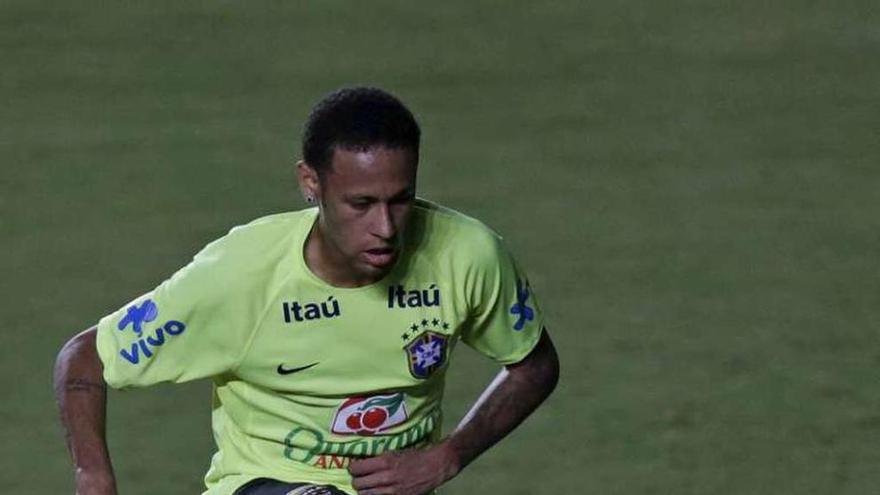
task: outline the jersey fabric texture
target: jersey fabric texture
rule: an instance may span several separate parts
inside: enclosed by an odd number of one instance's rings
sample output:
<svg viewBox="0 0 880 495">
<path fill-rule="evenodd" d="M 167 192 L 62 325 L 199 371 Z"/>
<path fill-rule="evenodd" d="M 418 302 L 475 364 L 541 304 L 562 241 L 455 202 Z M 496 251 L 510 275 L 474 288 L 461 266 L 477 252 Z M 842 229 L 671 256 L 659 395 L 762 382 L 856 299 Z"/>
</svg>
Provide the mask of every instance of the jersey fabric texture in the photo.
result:
<svg viewBox="0 0 880 495">
<path fill-rule="evenodd" d="M 217 448 L 205 479 L 208 495 L 229 495 L 246 482 L 263 476 L 284 481 L 331 484 L 354 494 L 347 468 L 352 459 L 378 455 L 389 450 L 417 447 L 439 440 L 444 376 L 459 340 L 501 364 L 513 364 L 524 358 L 537 343 L 543 326 L 542 315 L 526 278 L 502 244 L 500 237 L 475 219 L 423 200 L 415 201 L 402 248 L 395 266 L 382 280 L 359 288 L 335 288 L 314 275 L 305 263 L 302 250 L 317 217 L 316 208 L 272 215 L 232 229 L 227 235 L 207 245 L 190 263 L 156 288 L 99 321 L 97 345 L 107 383 L 117 389 L 209 378 L 214 382 L 212 426 Z"/>
</svg>

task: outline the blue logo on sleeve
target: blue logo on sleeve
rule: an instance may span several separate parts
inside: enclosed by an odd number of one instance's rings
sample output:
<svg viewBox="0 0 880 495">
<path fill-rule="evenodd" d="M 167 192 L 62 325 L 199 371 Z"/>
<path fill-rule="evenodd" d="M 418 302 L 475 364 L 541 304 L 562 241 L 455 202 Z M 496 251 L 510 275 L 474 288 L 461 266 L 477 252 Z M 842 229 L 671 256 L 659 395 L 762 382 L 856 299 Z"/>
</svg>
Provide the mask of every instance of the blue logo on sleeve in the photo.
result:
<svg viewBox="0 0 880 495">
<path fill-rule="evenodd" d="M 146 299 L 141 306 L 133 305 L 127 308 L 127 314 L 118 322 L 118 330 L 124 330 L 130 323 L 135 333 L 140 337 L 143 331 L 143 324 L 149 322 L 154 321 L 158 315 L 158 306 L 150 299 Z"/>
<path fill-rule="evenodd" d="M 170 320 L 152 331 L 150 335 L 143 337 L 144 324 L 156 320 L 159 313 L 158 307 L 151 299 L 147 299 L 139 306 L 135 304 L 127 308 L 126 313 L 119 322 L 117 328 L 123 332 L 130 324 L 137 335 L 137 340 L 129 344 L 130 348 L 122 348 L 119 353 L 124 359 L 134 365 L 149 359 L 168 341 L 168 337 L 173 337 L 181 334 L 186 330 L 186 326 L 182 321 Z"/>
<path fill-rule="evenodd" d="M 513 326 L 514 331 L 521 331 L 527 321 L 530 321 L 534 319 L 534 310 L 526 304 L 530 294 L 529 288 L 527 282 L 524 287 L 521 280 L 517 279 L 517 287 L 516 294 L 517 300 L 510 309 L 510 314 L 517 315 L 519 316 Z"/>
</svg>

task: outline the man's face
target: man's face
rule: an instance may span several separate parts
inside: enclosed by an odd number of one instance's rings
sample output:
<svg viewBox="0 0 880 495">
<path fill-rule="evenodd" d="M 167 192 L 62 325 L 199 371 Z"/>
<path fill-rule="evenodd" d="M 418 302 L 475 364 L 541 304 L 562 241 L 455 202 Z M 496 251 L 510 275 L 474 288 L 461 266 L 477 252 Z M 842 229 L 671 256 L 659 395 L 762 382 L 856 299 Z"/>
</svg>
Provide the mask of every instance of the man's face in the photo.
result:
<svg viewBox="0 0 880 495">
<path fill-rule="evenodd" d="M 335 148 L 330 169 L 319 179 L 315 193 L 320 209 L 319 229 L 324 250 L 335 265 L 333 269 L 350 271 L 353 280 L 374 281 L 383 276 L 393 267 L 400 253 L 403 233 L 415 196 L 417 167 L 413 151 L 406 149 L 391 149 L 379 146 L 363 151 L 351 151 Z"/>
</svg>

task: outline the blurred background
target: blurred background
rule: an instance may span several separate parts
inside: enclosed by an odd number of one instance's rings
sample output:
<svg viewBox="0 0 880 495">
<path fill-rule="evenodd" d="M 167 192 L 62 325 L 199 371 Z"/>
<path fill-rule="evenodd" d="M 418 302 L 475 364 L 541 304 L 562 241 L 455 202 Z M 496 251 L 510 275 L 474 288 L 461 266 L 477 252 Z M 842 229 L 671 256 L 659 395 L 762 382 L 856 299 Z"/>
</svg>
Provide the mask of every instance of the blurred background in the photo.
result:
<svg viewBox="0 0 880 495">
<path fill-rule="evenodd" d="M 871 494 L 880 482 L 880 192 L 880 15 L 875 1 L 581 1 L 309 2 L 54 2 L 7 0 L 0 2 L 0 153 L 2 372 L 5 394 L 0 406 L 4 493 L 72 493 L 72 475 L 52 395 L 51 372 L 56 353 L 69 337 L 173 273 L 207 242 L 258 216 L 303 207 L 293 174 L 304 116 L 321 95 L 346 84 L 378 85 L 395 93 L 411 107 L 424 128 L 420 194 L 480 218 L 505 235 L 541 299 L 564 366 L 561 384 L 544 408 L 447 486 L 443 493 L 756 494 Z M 213 446 L 209 426 L 210 384 L 197 383 L 110 394 L 108 434 L 122 494 L 199 493 Z M 447 429 L 453 426 L 497 369 L 460 346 L 448 387 Z"/>
</svg>

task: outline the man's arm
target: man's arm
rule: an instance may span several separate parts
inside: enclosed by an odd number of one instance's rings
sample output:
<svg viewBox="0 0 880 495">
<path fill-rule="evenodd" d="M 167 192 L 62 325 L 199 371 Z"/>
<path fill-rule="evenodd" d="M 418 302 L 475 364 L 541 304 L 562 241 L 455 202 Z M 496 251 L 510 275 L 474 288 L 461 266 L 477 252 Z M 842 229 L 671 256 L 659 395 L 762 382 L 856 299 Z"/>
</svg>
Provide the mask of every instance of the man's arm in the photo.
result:
<svg viewBox="0 0 880 495">
<path fill-rule="evenodd" d="M 497 375 L 493 381 L 484 391 L 450 437 L 446 440 L 458 461 L 459 470 L 465 467 L 483 452 L 507 435 L 516 427 L 550 395 L 558 382 L 559 372 L 558 356 L 545 328 L 537 345 L 527 357 L 518 363 L 508 366 Z"/>
<path fill-rule="evenodd" d="M 353 485 L 361 495 L 420 495 L 428 492 L 456 475 L 482 453 L 503 438 L 515 428 L 550 395 L 557 383 L 559 374 L 558 356 L 545 328 L 537 345 L 525 359 L 502 370 L 485 390 L 452 434 L 441 443 L 427 449 L 392 452 L 374 458 L 352 462 L 349 470 L 354 477 Z"/>
<path fill-rule="evenodd" d="M 93 327 L 75 336 L 64 345 L 57 357 L 54 373 L 54 389 L 67 444 L 75 469 L 77 495 L 116 495 L 115 480 L 105 438 L 106 384 L 102 375 L 103 368 L 97 353 L 96 340 L 97 329 Z"/>
</svg>

